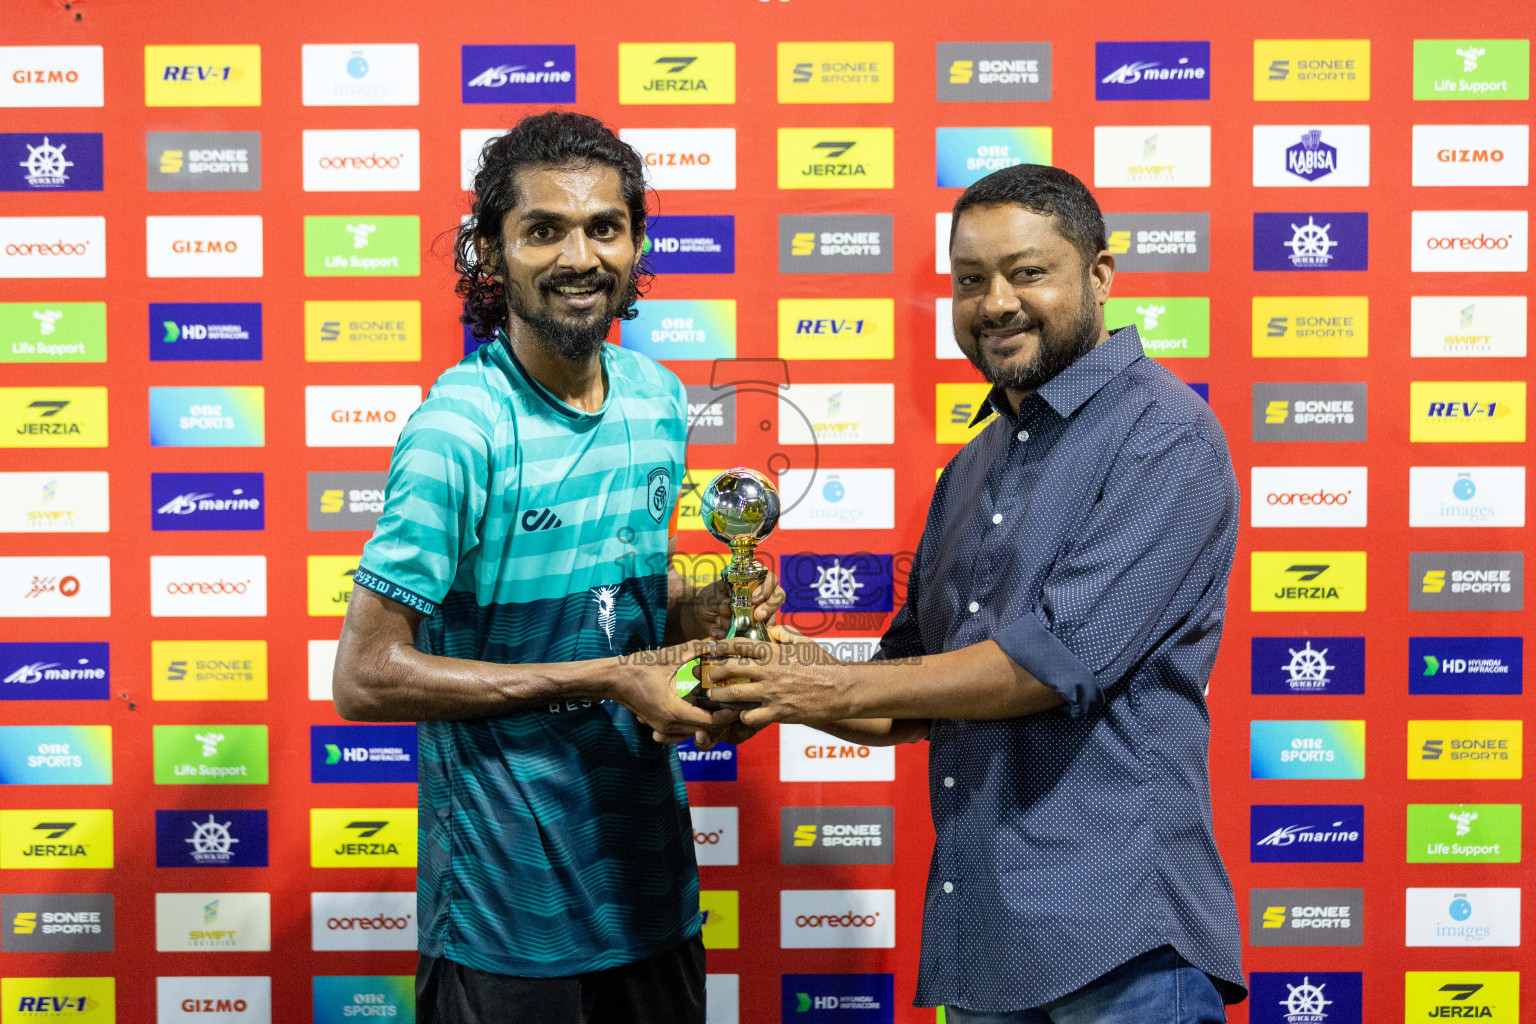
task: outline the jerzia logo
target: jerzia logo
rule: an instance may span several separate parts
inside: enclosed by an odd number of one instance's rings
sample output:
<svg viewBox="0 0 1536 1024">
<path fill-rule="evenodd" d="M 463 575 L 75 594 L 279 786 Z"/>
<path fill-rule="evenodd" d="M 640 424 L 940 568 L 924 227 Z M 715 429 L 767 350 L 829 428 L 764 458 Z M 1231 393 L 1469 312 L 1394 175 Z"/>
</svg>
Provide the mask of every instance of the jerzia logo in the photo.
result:
<svg viewBox="0 0 1536 1024">
<path fill-rule="evenodd" d="M 383 808 L 349 809 L 311 808 L 311 862 L 314 867 L 385 866 L 415 867 L 417 863 L 416 824 L 416 808 Z"/>
<path fill-rule="evenodd" d="M 620 43 L 619 48 L 619 100 L 621 104 L 730 104 L 735 102 L 735 43 Z"/>
<path fill-rule="evenodd" d="M 894 183 L 894 130 L 889 128 L 779 128 L 778 133 L 778 188 L 786 189 L 892 188 Z"/>
</svg>

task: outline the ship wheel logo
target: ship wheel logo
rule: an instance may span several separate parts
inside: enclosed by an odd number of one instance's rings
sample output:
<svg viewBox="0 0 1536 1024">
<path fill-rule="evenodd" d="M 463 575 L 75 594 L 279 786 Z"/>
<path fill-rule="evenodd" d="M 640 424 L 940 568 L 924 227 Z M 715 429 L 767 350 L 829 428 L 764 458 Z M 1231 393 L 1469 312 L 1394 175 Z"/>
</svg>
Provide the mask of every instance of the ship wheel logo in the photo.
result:
<svg viewBox="0 0 1536 1024">
<path fill-rule="evenodd" d="M 65 186 L 68 181 L 67 168 L 75 166 L 63 156 L 67 143 L 56 146 L 51 144 L 49 138 L 45 136 L 40 146 L 34 147 L 28 144 L 28 159 L 19 163 L 27 172 L 26 181 L 30 186 L 40 188 L 56 188 Z"/>
<path fill-rule="evenodd" d="M 224 862 L 232 858 L 231 846 L 240 841 L 230 835 L 230 821 L 221 824 L 216 821 L 214 815 L 210 812 L 208 821 L 195 823 L 193 836 L 183 841 L 192 845 L 192 857 L 199 862 Z"/>
<path fill-rule="evenodd" d="M 1326 686 L 1328 674 L 1335 668 L 1326 661 L 1327 648 L 1315 651 L 1307 640 L 1302 650 L 1288 649 L 1292 660 L 1282 669 L 1288 673 L 1291 687 L 1298 690 L 1311 690 L 1320 689 Z"/>
<path fill-rule="evenodd" d="M 1286 984 L 1289 991 L 1287 999 L 1281 1001 L 1280 1005 L 1285 1008 L 1287 1024 L 1321 1024 L 1327 1016 L 1323 1009 L 1333 1001 L 1324 998 L 1323 989 L 1326 984 L 1312 985 L 1308 977 L 1304 976 L 1302 983 L 1296 986 Z"/>
<path fill-rule="evenodd" d="M 1291 224 L 1294 238 L 1282 243 L 1291 249 L 1291 260 L 1294 266 L 1324 266 L 1331 260 L 1331 249 L 1337 246 L 1338 242 L 1330 239 L 1328 233 L 1332 223 L 1317 226 L 1313 217 L 1309 216 L 1307 223 L 1303 225 Z"/>
</svg>

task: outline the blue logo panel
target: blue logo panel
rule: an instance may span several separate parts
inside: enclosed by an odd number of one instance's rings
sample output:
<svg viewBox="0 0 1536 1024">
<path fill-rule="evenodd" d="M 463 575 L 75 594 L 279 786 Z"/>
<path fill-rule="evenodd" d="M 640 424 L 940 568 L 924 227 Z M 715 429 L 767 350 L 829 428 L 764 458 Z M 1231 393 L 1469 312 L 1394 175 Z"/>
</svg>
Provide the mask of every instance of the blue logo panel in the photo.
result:
<svg viewBox="0 0 1536 1024">
<path fill-rule="evenodd" d="M 1254 213 L 1253 269 L 1285 271 L 1363 271 L 1368 269 L 1368 214 L 1363 212 L 1300 212 L 1296 213 Z"/>
<path fill-rule="evenodd" d="M 264 477 L 262 473 L 153 473 L 151 479 L 152 530 L 264 530 Z"/>
<path fill-rule="evenodd" d="M 0 785 L 109 785 L 112 781 L 111 726 L 0 726 Z"/>
<path fill-rule="evenodd" d="M 737 781 L 737 749 L 734 744 L 719 743 L 707 751 L 698 750 L 691 739 L 676 745 L 684 779 L 688 782 L 711 781 Z"/>
<path fill-rule="evenodd" d="M 1253 694 L 1363 694 L 1365 687 L 1365 642 L 1363 637 L 1253 637 L 1251 641 L 1251 686 Z"/>
<path fill-rule="evenodd" d="M 861 553 L 844 555 L 785 555 L 781 560 L 782 580 L 787 599 L 783 607 L 785 612 L 831 612 L 854 611 L 888 612 L 893 610 L 893 572 L 891 555 Z"/>
<path fill-rule="evenodd" d="M 156 810 L 155 816 L 156 866 L 162 868 L 189 867 L 266 867 L 268 863 L 268 819 L 266 810 L 216 810 Z"/>
<path fill-rule="evenodd" d="M 261 303 L 151 303 L 149 307 L 148 332 L 151 361 L 260 361 L 263 353 L 262 308 Z"/>
<path fill-rule="evenodd" d="M 0 646 L 0 700 L 105 700 L 110 698 L 109 644 L 105 642 L 2 642 Z"/>
<path fill-rule="evenodd" d="M 1199 382 L 1201 383 L 1188 383 L 1188 386 L 1204 401 L 1209 405 L 1209 383 Z"/>
<path fill-rule="evenodd" d="M 1210 100 L 1210 43 L 1206 41 L 1173 42 L 1154 41 L 1150 42 L 1096 42 L 1095 47 L 1095 100 Z"/>
<path fill-rule="evenodd" d="M 781 976 L 781 1021 L 785 1024 L 894 1024 L 894 974 L 787 974 Z"/>
<path fill-rule="evenodd" d="M 150 445 L 158 447 L 259 447 L 264 446 L 264 388 L 260 386 L 230 386 L 226 387 L 149 387 Z"/>
<path fill-rule="evenodd" d="M 355 1024 L 374 1021 L 401 1024 L 415 1020 L 415 999 L 414 976 L 314 976 L 312 983 L 314 1024 Z"/>
<path fill-rule="evenodd" d="M 1409 694 L 1442 695 L 1521 695 L 1523 687 L 1523 639 L 1519 637 L 1409 637 Z"/>
<path fill-rule="evenodd" d="M 576 102 L 575 45 L 463 45 L 461 51 L 462 102 L 466 104 L 485 103 L 542 103 L 569 104 Z"/>
<path fill-rule="evenodd" d="M 1363 805 L 1253 805 L 1250 809 L 1250 860 L 1255 863 L 1359 863 L 1363 861 L 1364 819 Z"/>
<path fill-rule="evenodd" d="M 103 137 L 101 133 L 79 133 L 48 132 L 44 133 L 0 133 L 0 192 L 101 191 L 103 187 Z"/>
<path fill-rule="evenodd" d="M 690 274 L 730 274 L 735 272 L 735 231 L 734 216 L 697 216 L 661 215 L 650 220 L 647 225 L 646 250 L 652 270 L 659 274 L 685 273 Z"/>
<path fill-rule="evenodd" d="M 417 780 L 417 728 L 413 725 L 311 726 L 311 779 L 313 783 L 368 783 L 401 782 L 414 784 Z"/>
<path fill-rule="evenodd" d="M 1250 995 L 1248 1002 L 1250 1024 L 1363 1024 L 1362 993 L 1362 974 L 1358 972 L 1291 971 L 1287 972 L 1252 972 L 1249 976 Z"/>
</svg>

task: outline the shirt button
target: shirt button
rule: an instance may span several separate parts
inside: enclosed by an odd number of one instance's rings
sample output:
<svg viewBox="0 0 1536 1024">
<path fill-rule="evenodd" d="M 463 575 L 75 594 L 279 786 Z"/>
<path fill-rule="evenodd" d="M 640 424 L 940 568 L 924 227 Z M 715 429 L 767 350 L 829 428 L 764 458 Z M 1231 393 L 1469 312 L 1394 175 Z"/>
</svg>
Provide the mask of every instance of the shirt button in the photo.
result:
<svg viewBox="0 0 1536 1024">
<path fill-rule="evenodd" d="M 968 608 L 971 613 L 976 613 L 979 609 L 980 606 L 978 602 L 973 601 L 969 603 Z"/>
<path fill-rule="evenodd" d="M 949 881 L 945 881 L 942 886 L 944 893 L 952 893 L 954 889 L 953 883 Z"/>
<path fill-rule="evenodd" d="M 1030 436 L 1029 431 L 1020 429 L 1017 433 L 1016 436 L 1019 441 L 1024 442 L 1029 440 Z"/>
<path fill-rule="evenodd" d="M 1000 524 L 1003 520 L 1003 516 L 999 513 L 995 513 L 992 518 L 993 525 Z"/>
<path fill-rule="evenodd" d="M 952 777 L 945 777 L 943 781 L 943 785 L 947 788 L 953 788 L 955 781 Z"/>
</svg>

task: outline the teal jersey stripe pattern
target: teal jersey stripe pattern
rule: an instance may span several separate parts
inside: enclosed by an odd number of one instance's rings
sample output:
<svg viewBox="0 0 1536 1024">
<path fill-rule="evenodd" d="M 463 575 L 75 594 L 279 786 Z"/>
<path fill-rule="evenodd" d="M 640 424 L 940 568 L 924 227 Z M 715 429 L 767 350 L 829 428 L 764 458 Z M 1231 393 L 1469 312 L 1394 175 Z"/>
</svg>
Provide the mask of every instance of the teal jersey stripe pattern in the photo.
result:
<svg viewBox="0 0 1536 1024">
<path fill-rule="evenodd" d="M 687 395 L 676 376 L 641 354 L 604 344 L 605 401 L 596 414 L 572 409 L 532 379 L 501 335 L 444 373 L 407 422 L 392 455 L 383 513 L 362 557 L 354 582 L 424 613 L 415 645 L 425 653 L 508 664 L 561 662 L 610 657 L 662 646 L 666 611 L 667 529 L 684 473 Z M 560 977 L 600 970 L 656 955 L 692 937 L 700 927 L 697 872 L 685 789 L 675 749 L 657 743 L 627 709 L 611 702 L 571 701 L 481 720 L 419 723 L 419 950 L 481 970 L 527 977 Z"/>
</svg>

